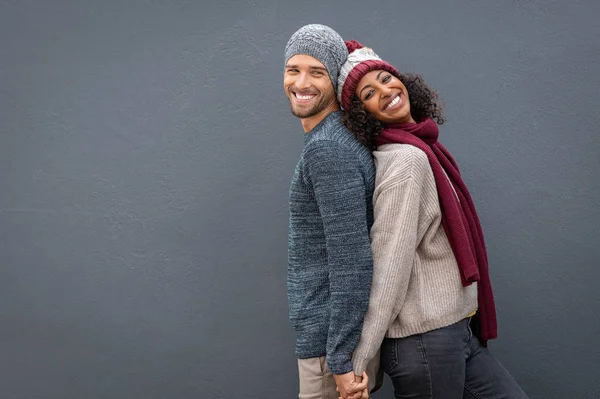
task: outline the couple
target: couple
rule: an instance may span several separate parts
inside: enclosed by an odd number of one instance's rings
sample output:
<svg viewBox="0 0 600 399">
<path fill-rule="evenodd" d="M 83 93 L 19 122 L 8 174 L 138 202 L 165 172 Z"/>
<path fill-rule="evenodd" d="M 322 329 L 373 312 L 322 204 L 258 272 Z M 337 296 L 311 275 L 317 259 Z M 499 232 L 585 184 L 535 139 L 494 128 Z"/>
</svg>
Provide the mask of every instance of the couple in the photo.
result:
<svg viewBox="0 0 600 399">
<path fill-rule="evenodd" d="M 285 48 L 284 88 L 294 115 L 300 118 L 305 134 L 305 144 L 290 185 L 290 215 L 288 289 L 291 322 L 297 334 L 296 353 L 298 360 L 301 399 L 364 399 L 381 385 L 383 370 L 392 378 L 396 398 L 433 398 L 442 399 L 475 398 L 528 398 L 516 382 L 486 348 L 487 340 L 496 338 L 496 318 L 482 230 L 472 201 L 454 160 L 438 140 L 438 128 L 445 120 L 435 92 L 425 84 L 420 76 L 402 73 L 356 41 L 345 42 L 332 28 L 314 24 L 305 26 L 293 34 Z"/>
</svg>

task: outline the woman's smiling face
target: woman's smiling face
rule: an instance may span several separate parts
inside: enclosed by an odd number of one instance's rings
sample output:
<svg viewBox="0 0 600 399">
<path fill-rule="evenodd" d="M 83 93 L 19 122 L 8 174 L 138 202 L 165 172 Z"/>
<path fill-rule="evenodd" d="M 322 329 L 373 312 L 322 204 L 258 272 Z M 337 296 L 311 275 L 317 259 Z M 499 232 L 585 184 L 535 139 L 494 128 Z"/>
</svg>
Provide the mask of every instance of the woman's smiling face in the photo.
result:
<svg viewBox="0 0 600 399">
<path fill-rule="evenodd" d="M 389 72 L 382 70 L 376 70 L 368 73 L 363 76 L 358 85 L 355 93 L 364 105 L 366 111 L 370 113 L 377 119 L 384 123 L 402 123 L 406 122 L 415 123 L 410 113 L 410 103 L 407 90 L 403 83 Z"/>
</svg>

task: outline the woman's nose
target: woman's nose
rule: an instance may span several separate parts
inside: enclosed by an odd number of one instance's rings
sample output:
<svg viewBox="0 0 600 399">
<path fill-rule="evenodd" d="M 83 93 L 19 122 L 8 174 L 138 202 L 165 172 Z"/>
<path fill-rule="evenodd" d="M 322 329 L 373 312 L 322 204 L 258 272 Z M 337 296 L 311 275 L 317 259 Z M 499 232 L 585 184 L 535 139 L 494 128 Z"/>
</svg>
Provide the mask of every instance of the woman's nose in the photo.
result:
<svg viewBox="0 0 600 399">
<path fill-rule="evenodd" d="M 387 86 L 382 85 L 382 87 L 380 88 L 382 95 L 382 97 L 389 97 L 392 93 L 392 89 Z"/>
</svg>

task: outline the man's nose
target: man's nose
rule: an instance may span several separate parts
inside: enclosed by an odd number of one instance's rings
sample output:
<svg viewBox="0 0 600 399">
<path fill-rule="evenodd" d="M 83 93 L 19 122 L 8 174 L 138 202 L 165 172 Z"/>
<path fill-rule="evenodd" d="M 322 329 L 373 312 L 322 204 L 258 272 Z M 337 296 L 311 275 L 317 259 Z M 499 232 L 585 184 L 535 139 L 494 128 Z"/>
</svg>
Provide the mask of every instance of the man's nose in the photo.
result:
<svg viewBox="0 0 600 399">
<path fill-rule="evenodd" d="M 296 85 L 298 88 L 299 89 L 305 89 L 309 87 L 310 87 L 310 81 L 308 75 L 304 73 L 301 73 L 298 77 L 298 79 L 296 83 Z"/>
</svg>

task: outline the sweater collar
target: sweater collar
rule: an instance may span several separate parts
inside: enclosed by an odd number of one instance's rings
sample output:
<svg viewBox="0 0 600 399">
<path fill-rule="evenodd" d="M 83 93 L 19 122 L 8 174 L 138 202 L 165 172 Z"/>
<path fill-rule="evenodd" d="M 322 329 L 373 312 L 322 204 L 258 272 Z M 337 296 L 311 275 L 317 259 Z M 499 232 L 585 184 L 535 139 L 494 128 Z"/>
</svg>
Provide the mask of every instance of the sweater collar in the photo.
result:
<svg viewBox="0 0 600 399">
<path fill-rule="evenodd" d="M 304 140 L 305 144 L 307 143 L 309 139 L 312 134 L 319 131 L 324 125 L 330 121 L 341 118 L 342 114 L 342 110 L 338 110 L 330 113 L 326 116 L 311 130 L 305 133 Z"/>
</svg>

